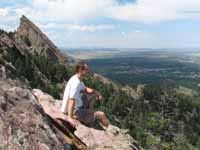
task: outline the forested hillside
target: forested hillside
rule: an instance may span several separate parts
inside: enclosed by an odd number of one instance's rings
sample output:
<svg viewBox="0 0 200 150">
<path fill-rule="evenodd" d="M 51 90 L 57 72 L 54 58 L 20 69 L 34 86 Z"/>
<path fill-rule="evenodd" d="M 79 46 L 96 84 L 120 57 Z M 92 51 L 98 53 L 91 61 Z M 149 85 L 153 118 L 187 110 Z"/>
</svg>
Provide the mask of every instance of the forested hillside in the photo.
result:
<svg viewBox="0 0 200 150">
<path fill-rule="evenodd" d="M 199 94 L 194 96 L 190 96 L 176 92 L 176 87 L 172 85 L 151 86 L 145 87 L 144 91 L 144 95 L 139 99 L 135 99 L 123 91 L 115 92 L 113 87 L 111 84 L 105 85 L 98 81 L 92 80 L 88 80 L 87 83 L 92 86 L 96 88 L 102 92 L 105 98 L 105 100 L 97 105 L 97 108 L 105 111 L 109 116 L 113 123 L 123 128 L 129 129 L 132 136 L 136 138 L 145 149 L 156 150 L 196 150 L 200 148 L 200 103 Z"/>
<path fill-rule="evenodd" d="M 63 81 L 68 79 L 69 77 L 70 67 L 68 71 L 64 65 L 65 64 L 59 64 L 61 63 L 51 61 L 51 60 L 44 56 L 36 55 L 38 54 L 32 55 L 25 51 L 19 50 L 15 45 L 14 41 L 10 40 L 10 42 L 13 42 L 11 45 L 5 45 L 4 48 L 0 48 L 1 55 L 0 59 L 2 64 L 9 66 L 9 67 L 12 72 L 11 71 L 11 76 L 16 77 L 18 77 L 26 82 L 33 88 L 40 88 L 58 98 L 59 96 L 60 91 L 62 87 L 59 87 L 58 83 L 62 83 Z M 1 31 L 1 35 L 0 36 L 4 37 L 6 39 L 14 39 L 14 33 L 7 33 L 3 31 Z M 2 44 L 4 44 L 3 41 L 2 39 Z M 25 42 L 27 41 L 26 39 Z"/>
</svg>

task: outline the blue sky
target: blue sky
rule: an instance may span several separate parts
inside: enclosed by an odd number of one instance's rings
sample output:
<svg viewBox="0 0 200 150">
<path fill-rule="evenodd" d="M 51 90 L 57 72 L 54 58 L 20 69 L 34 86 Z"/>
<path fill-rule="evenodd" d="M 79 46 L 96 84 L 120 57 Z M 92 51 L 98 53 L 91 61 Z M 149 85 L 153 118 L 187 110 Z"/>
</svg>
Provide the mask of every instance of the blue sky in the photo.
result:
<svg viewBox="0 0 200 150">
<path fill-rule="evenodd" d="M 55 42 L 57 46 L 61 47 L 84 48 L 200 48 L 200 0 L 1 0 L 0 5 L 0 28 L 8 31 L 16 29 L 19 23 L 20 16 L 24 14 L 35 23 Z"/>
</svg>

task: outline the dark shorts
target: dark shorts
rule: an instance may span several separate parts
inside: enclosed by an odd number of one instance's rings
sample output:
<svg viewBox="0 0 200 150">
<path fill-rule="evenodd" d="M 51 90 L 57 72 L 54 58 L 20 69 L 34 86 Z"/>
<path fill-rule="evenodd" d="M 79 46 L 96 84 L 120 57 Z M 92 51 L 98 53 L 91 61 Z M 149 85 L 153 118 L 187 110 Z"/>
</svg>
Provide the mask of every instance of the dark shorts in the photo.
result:
<svg viewBox="0 0 200 150">
<path fill-rule="evenodd" d="M 94 111 L 93 111 L 89 109 L 82 108 L 78 109 L 75 113 L 75 115 L 79 121 L 87 125 L 93 123 L 94 123 L 95 119 L 94 115 Z"/>
<path fill-rule="evenodd" d="M 88 98 L 84 93 L 81 98 L 82 98 L 83 105 L 74 113 L 78 120 L 84 124 L 89 125 L 90 125 L 95 122 L 95 118 L 94 115 L 95 113 L 92 106 L 92 108 L 90 108 L 90 105 L 92 101 L 92 99 L 88 100 Z"/>
</svg>

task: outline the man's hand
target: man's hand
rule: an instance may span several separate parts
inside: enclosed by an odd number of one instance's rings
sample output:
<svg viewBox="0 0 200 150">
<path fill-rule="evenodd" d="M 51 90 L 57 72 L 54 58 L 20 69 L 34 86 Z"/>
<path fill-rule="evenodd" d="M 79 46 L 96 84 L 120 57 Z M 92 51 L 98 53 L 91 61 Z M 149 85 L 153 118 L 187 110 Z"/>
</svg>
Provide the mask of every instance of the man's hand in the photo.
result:
<svg viewBox="0 0 200 150">
<path fill-rule="evenodd" d="M 97 91 L 91 88 L 87 87 L 86 88 L 86 92 L 90 94 L 95 94 L 97 100 L 102 100 L 103 98 L 100 92 Z"/>
<path fill-rule="evenodd" d="M 97 101 L 98 100 L 102 100 L 103 98 L 100 92 L 97 91 L 95 92 L 96 96 Z"/>
<path fill-rule="evenodd" d="M 69 117 L 68 118 L 68 122 L 75 128 L 77 126 L 78 122 L 76 119 Z"/>
</svg>

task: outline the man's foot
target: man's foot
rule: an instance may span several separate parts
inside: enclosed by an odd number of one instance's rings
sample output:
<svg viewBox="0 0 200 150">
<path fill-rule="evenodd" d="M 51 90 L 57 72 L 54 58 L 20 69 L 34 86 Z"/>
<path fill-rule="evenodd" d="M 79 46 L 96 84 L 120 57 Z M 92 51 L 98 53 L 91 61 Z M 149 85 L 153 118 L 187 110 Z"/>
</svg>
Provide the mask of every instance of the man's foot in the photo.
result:
<svg viewBox="0 0 200 150">
<path fill-rule="evenodd" d="M 114 134 L 112 135 L 116 135 L 120 133 L 120 129 L 119 128 L 115 126 L 110 124 L 108 127 L 104 127 L 104 129 L 108 132 Z"/>
</svg>

